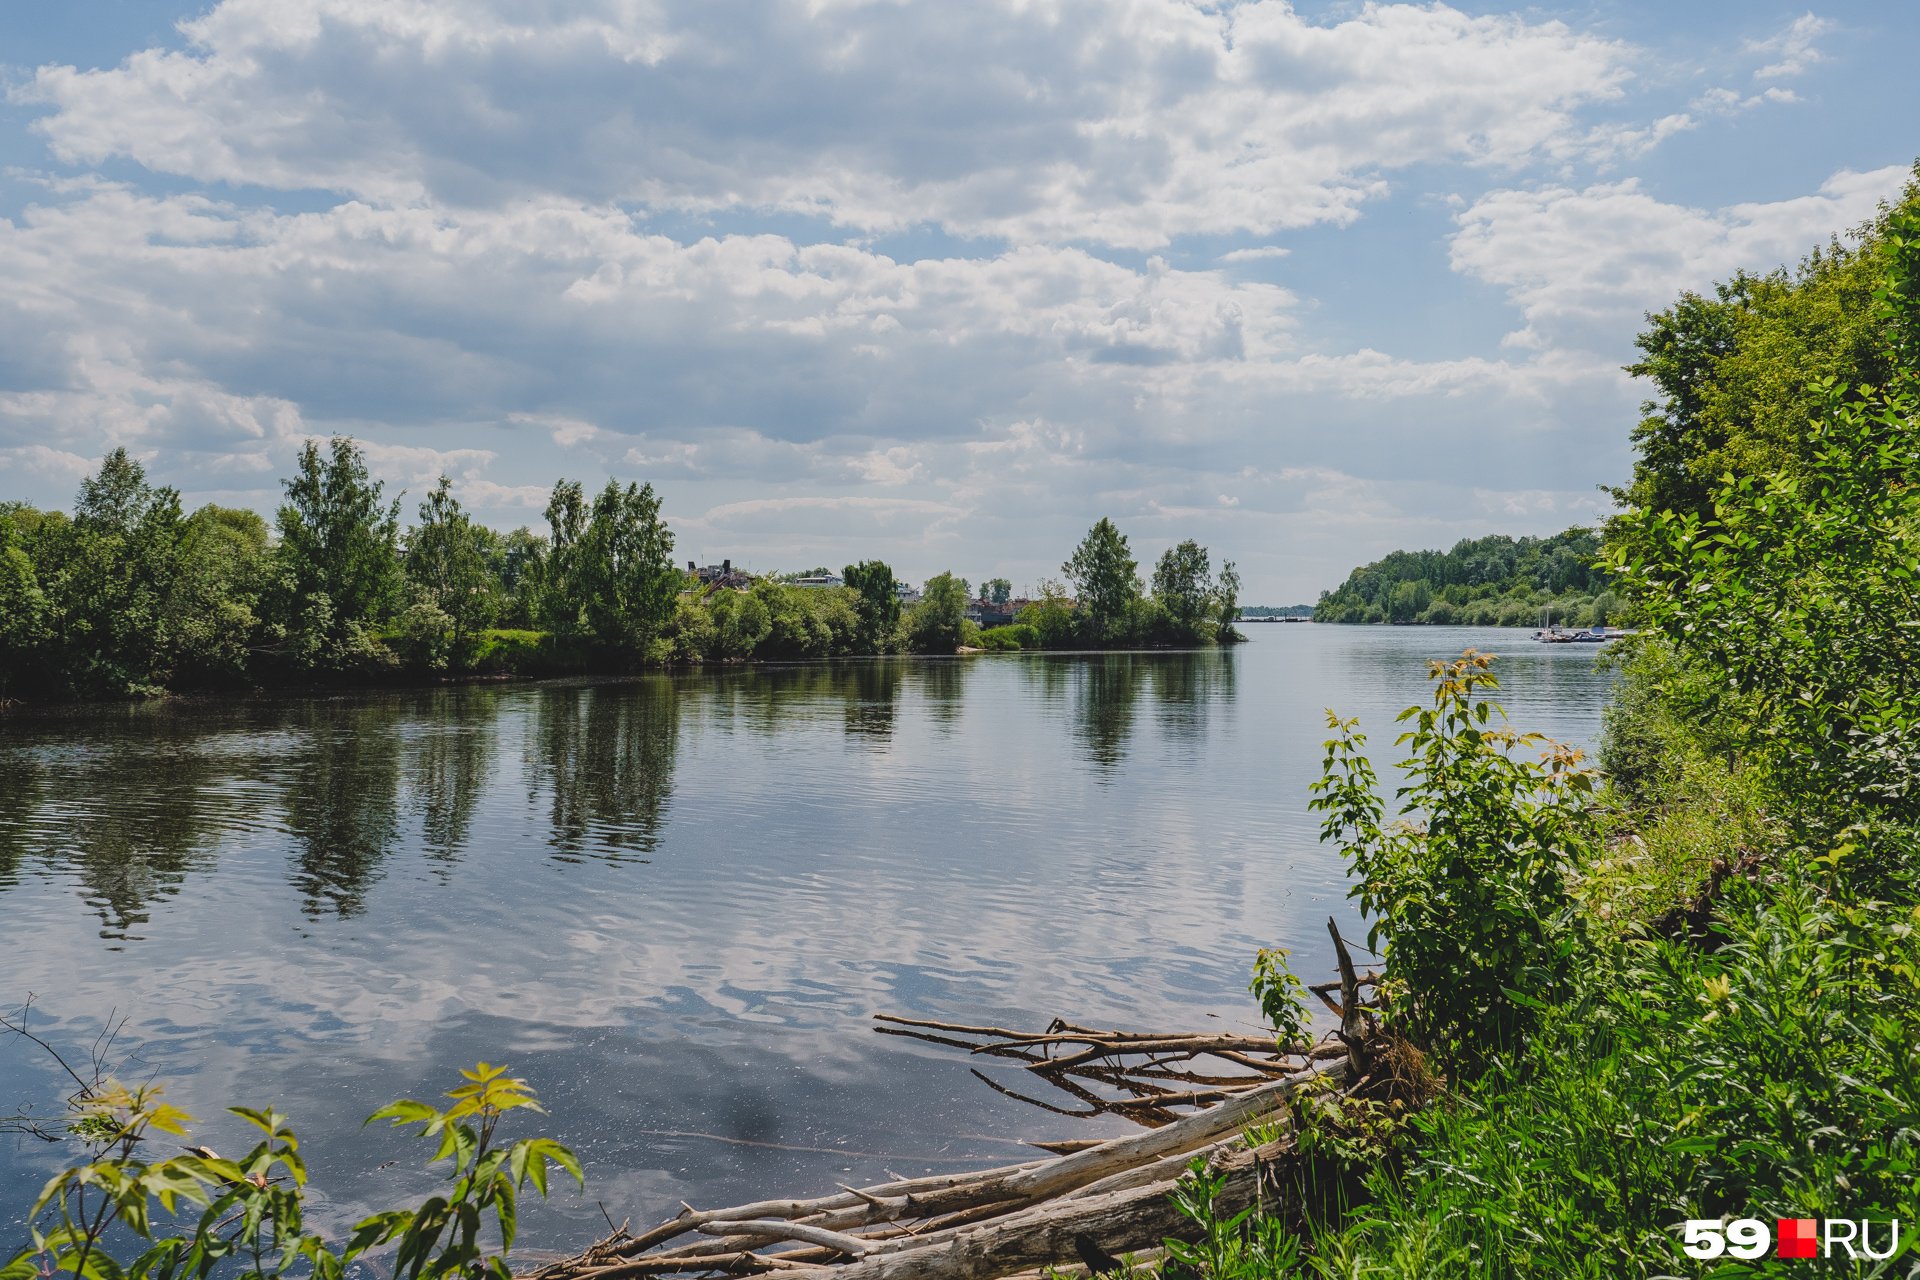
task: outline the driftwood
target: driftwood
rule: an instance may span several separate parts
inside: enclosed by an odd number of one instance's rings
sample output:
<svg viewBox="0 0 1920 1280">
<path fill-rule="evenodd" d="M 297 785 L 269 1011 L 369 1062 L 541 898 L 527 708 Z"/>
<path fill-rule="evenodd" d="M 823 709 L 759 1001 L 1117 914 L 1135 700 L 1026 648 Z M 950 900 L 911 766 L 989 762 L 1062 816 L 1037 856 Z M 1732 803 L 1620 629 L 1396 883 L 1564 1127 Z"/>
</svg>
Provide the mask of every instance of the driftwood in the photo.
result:
<svg viewBox="0 0 1920 1280">
<path fill-rule="evenodd" d="M 909 1035 L 988 1057 L 1012 1059 L 1087 1105 L 1077 1115 L 1120 1113 L 1148 1127 L 1114 1139 L 1036 1143 L 1049 1157 L 970 1173 L 904 1179 L 807 1199 L 773 1200 L 704 1211 L 691 1208 L 637 1236 L 620 1229 L 582 1253 L 541 1267 L 529 1280 L 610 1280 L 669 1275 L 742 1275 L 831 1268 L 837 1280 L 993 1280 L 1088 1259 L 1088 1268 L 1117 1254 L 1156 1248 L 1166 1239 L 1193 1238 L 1199 1227 L 1177 1211 L 1169 1194 L 1196 1159 L 1224 1178 L 1215 1207 L 1230 1216 L 1260 1196 L 1263 1163 L 1290 1148 L 1294 1101 L 1305 1093 L 1349 1093 L 1367 1085 L 1369 1063 L 1394 1074 L 1392 1052 L 1379 1053 L 1378 1026 L 1358 993 L 1375 975 L 1358 976 L 1334 922 L 1329 920 L 1341 978 L 1315 994 L 1339 989 L 1341 1026 L 1325 1043 L 1284 1045 L 1248 1036 L 1147 1034 L 1096 1030 L 1056 1021 L 1040 1034 L 878 1015 L 883 1033 Z M 1281 1136 L 1254 1146 L 1248 1132 L 1263 1125 Z M 1202 1073 L 1195 1064 L 1203 1057 L 1225 1065 Z M 1021 1096 L 975 1071 L 1000 1091 Z"/>
</svg>

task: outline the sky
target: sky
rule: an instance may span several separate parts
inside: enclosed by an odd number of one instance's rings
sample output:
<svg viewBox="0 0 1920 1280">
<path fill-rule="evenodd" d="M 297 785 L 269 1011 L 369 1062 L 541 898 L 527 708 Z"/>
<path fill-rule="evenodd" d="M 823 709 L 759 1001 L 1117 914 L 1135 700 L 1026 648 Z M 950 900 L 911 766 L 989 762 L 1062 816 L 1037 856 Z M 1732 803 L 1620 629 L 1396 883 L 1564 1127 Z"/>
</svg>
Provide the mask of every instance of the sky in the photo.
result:
<svg viewBox="0 0 1920 1280">
<path fill-rule="evenodd" d="M 1645 313 L 1742 270 L 1771 271 L 1871 216 L 1920 156 L 1909 54 L 1920 45 L 1920 5 L 1624 2 L 1532 7 L 1141 0 L 220 0 L 0 0 L 0 497 L 63 508 L 106 450 L 123 445 L 186 501 L 272 510 L 303 441 L 351 434 L 408 515 L 440 473 L 487 524 L 539 528 L 555 480 L 652 482 L 685 558 L 786 571 L 880 557 L 913 582 L 944 570 L 1035 587 L 1103 515 L 1120 525 L 1143 564 L 1189 536 L 1240 568 L 1244 603 L 1307 603 L 1380 554 L 1495 533 L 1543 535 L 1599 518 L 1633 463 L 1627 436 L 1652 388 L 1623 373 Z"/>
</svg>

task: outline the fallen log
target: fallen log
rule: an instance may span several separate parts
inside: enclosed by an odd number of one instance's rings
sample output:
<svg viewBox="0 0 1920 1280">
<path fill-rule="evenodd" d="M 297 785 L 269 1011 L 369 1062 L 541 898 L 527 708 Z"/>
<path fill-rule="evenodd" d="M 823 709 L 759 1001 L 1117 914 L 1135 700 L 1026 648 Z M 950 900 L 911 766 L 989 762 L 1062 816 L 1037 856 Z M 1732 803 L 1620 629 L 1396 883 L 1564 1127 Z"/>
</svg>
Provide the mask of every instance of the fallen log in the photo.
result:
<svg viewBox="0 0 1920 1280">
<path fill-rule="evenodd" d="M 584 1252 L 533 1271 L 530 1280 L 628 1280 L 667 1275 L 712 1276 L 830 1268 L 847 1280 L 992 1280 L 1041 1267 L 1109 1268 L 1116 1255 L 1191 1237 L 1198 1227 L 1176 1210 L 1169 1196 L 1196 1158 L 1225 1176 L 1215 1205 L 1229 1215 L 1251 1203 L 1259 1188 L 1259 1153 L 1249 1151 L 1249 1129 L 1270 1123 L 1284 1136 L 1259 1151 L 1274 1151 L 1289 1143 L 1294 1099 L 1305 1093 L 1342 1094 L 1364 1086 L 1378 1026 L 1358 999 L 1359 979 L 1330 920 L 1341 962 L 1342 1026 L 1326 1044 L 1290 1046 L 1291 1055 L 1252 1037 L 1101 1032 L 1056 1021 L 1041 1035 L 900 1018 L 881 1030 L 1023 1061 L 1090 1106 L 1120 1113 L 1152 1128 L 1118 1137 L 1037 1143 L 1050 1157 L 968 1173 L 905 1179 L 859 1188 L 841 1184 L 834 1194 L 683 1212 L 636 1237 L 622 1228 Z M 1204 1076 L 1170 1066 L 1205 1054 L 1248 1071 L 1245 1076 Z M 1133 1098 L 1101 1098 L 1071 1076 L 1128 1089 Z M 1208 1086 L 1177 1092 L 1156 1082 L 1175 1079 Z M 1399 1070 L 1392 1044 L 1379 1060 L 1390 1075 Z M 983 1045 L 947 1034 L 993 1037 Z"/>
<path fill-rule="evenodd" d="M 874 1242 L 814 1226 L 769 1219 L 770 1220 L 724 1221 L 704 1224 L 697 1229 L 706 1234 L 771 1238 L 777 1240 L 794 1240 L 834 1249 L 854 1257 L 863 1256 L 874 1248 Z"/>
</svg>

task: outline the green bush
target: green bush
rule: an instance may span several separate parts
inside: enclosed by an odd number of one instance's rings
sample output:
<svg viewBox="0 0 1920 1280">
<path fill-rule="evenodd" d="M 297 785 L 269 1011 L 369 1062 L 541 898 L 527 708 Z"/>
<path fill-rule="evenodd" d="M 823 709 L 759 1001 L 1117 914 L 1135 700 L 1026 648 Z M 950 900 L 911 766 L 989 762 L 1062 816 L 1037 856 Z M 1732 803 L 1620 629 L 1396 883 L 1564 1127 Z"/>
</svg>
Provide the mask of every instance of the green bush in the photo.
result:
<svg viewBox="0 0 1920 1280">
<path fill-rule="evenodd" d="M 1036 628 L 1021 623 L 981 630 L 978 638 L 980 646 L 991 651 L 1008 651 L 1039 647 Z"/>
<path fill-rule="evenodd" d="M 1367 946 L 1383 953 L 1394 1020 L 1447 1063 L 1470 1070 L 1517 1043 L 1538 1003 L 1561 988 L 1581 945 L 1582 926 L 1567 888 L 1590 850 L 1591 827 L 1583 808 L 1594 782 L 1571 749 L 1554 747 L 1541 762 L 1514 757 L 1543 745 L 1541 736 L 1512 733 L 1479 692 L 1498 688 L 1487 657 L 1470 650 L 1458 662 L 1429 664 L 1437 683 L 1432 708 L 1409 707 L 1398 719 L 1415 727 L 1401 738 L 1412 752 L 1399 766 L 1407 781 L 1398 791 L 1400 820 L 1384 827 L 1378 780 L 1354 721 L 1328 716 L 1333 731 L 1311 808 L 1324 814 L 1321 839 L 1341 844 L 1356 884 L 1350 892 L 1371 922 Z"/>
</svg>

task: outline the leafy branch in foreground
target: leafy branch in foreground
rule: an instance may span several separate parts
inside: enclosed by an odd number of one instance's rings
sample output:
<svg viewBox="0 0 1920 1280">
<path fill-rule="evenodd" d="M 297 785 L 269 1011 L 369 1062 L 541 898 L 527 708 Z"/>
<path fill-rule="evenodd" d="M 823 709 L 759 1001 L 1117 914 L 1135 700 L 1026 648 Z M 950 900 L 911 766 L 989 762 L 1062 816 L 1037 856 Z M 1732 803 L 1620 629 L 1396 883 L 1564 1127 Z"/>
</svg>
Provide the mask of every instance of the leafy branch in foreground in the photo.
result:
<svg viewBox="0 0 1920 1280">
<path fill-rule="evenodd" d="M 501 1150 L 492 1146 L 495 1127 L 507 1111 L 523 1107 L 541 1110 L 524 1080 L 505 1076 L 506 1069 L 482 1062 L 462 1075 L 470 1082 L 449 1093 L 455 1104 L 444 1111 L 410 1099 L 396 1102 L 370 1116 L 400 1125 L 425 1122 L 422 1136 L 441 1139 L 432 1163 L 451 1158 L 450 1189 L 413 1209 L 377 1213 L 357 1225 L 343 1250 L 336 1253 L 321 1236 L 306 1229 L 302 1214 L 307 1171 L 296 1135 L 278 1111 L 228 1108 L 264 1135 L 245 1157 L 228 1161 L 206 1147 L 187 1147 L 185 1155 L 151 1162 L 138 1158 L 139 1146 L 156 1133 L 185 1137 L 191 1117 L 163 1101 L 164 1087 L 154 1082 L 129 1088 L 112 1079 L 74 1096 L 69 1131 L 94 1147 L 93 1160 L 62 1170 L 45 1185 L 30 1214 L 31 1243 L 0 1267 L 0 1280 L 47 1280 L 65 1272 L 80 1280 L 205 1280 L 222 1262 L 239 1261 L 238 1280 L 267 1280 L 293 1273 L 316 1280 L 339 1280 L 355 1258 L 398 1240 L 395 1275 L 415 1280 L 455 1276 L 508 1280 L 512 1272 L 504 1258 L 515 1237 L 518 1192 L 529 1180 L 544 1198 L 550 1164 L 558 1164 L 585 1185 L 573 1152 L 549 1138 L 522 1139 Z M 153 1205 L 171 1217 L 184 1201 L 203 1209 L 190 1235 L 160 1235 L 156 1230 Z M 150 1244 L 138 1258 L 124 1266 L 110 1255 L 107 1241 L 116 1228 Z M 490 1210 L 501 1234 L 500 1254 L 487 1255 L 478 1240 Z M 56 1216 L 57 1225 L 41 1230 L 44 1214 Z"/>
</svg>

